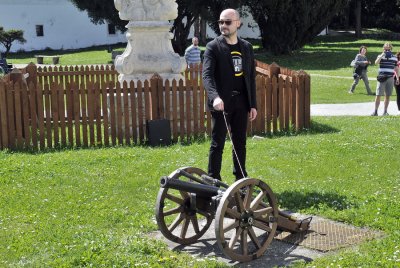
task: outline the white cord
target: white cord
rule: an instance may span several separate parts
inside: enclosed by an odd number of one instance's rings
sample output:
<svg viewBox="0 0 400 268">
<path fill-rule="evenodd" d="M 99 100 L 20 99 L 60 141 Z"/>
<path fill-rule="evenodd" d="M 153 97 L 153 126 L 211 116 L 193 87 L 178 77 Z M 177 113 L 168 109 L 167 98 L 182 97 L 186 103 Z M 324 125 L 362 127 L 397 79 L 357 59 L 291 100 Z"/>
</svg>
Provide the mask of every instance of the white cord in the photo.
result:
<svg viewBox="0 0 400 268">
<path fill-rule="evenodd" d="M 240 162 L 236 151 L 235 148 L 231 135 L 230 131 L 225 114 L 225 113 L 226 112 L 222 111 L 224 119 L 228 134 L 229 138 L 231 142 L 233 151 L 234 153 L 239 166 L 241 174 L 242 174 L 242 178 L 245 178 L 243 170 Z"/>
</svg>

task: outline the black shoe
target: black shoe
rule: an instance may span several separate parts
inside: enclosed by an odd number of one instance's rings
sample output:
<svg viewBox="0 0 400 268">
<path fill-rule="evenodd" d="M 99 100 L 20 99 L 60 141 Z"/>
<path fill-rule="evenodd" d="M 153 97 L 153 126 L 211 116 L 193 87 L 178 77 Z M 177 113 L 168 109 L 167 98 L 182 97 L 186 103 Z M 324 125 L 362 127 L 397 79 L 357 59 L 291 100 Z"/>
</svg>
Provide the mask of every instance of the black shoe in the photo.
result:
<svg viewBox="0 0 400 268">
<path fill-rule="evenodd" d="M 378 116 L 378 115 L 377 111 L 376 111 L 372 113 L 371 116 Z"/>
</svg>

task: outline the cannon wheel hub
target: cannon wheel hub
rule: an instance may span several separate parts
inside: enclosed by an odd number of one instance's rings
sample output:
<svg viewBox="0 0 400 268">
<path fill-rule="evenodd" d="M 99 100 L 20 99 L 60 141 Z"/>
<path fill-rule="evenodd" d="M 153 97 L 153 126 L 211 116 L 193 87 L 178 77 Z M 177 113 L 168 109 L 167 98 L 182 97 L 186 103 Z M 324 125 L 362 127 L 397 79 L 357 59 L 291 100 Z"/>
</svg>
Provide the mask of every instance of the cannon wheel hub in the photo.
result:
<svg viewBox="0 0 400 268">
<path fill-rule="evenodd" d="M 254 217 L 252 212 L 245 211 L 247 212 L 242 213 L 240 217 L 240 226 L 243 228 L 247 228 L 252 226 L 254 222 Z"/>
<path fill-rule="evenodd" d="M 188 214 L 187 215 L 191 216 L 195 216 L 197 212 L 196 203 L 196 199 L 195 195 L 191 194 L 188 195 L 190 196 L 186 198 L 183 206 L 184 212 Z"/>
</svg>

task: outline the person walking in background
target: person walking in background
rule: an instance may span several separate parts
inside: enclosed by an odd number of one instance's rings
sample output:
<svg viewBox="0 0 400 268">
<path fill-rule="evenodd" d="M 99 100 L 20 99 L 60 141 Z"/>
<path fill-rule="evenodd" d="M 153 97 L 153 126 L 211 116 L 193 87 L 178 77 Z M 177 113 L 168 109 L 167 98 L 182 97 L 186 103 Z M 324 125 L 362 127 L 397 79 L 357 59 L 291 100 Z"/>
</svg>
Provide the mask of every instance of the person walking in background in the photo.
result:
<svg viewBox="0 0 400 268">
<path fill-rule="evenodd" d="M 396 91 L 397 103 L 398 110 L 400 113 L 400 78 L 399 80 L 400 72 L 400 52 L 397 52 L 396 56 L 397 58 L 397 72 L 395 74 L 395 87 Z"/>
<path fill-rule="evenodd" d="M 385 95 L 384 104 L 384 109 L 383 116 L 388 115 L 387 110 L 390 101 L 390 97 L 392 94 L 394 83 L 394 77 L 398 71 L 397 62 L 398 60 L 395 55 L 391 52 L 392 46 L 390 42 L 386 42 L 383 47 L 383 52 L 376 58 L 375 64 L 379 64 L 378 75 L 377 79 L 378 81 L 376 90 L 375 107 L 375 111 L 370 115 L 374 116 L 378 116 L 378 110 L 380 103 L 381 96 Z"/>
<path fill-rule="evenodd" d="M 372 95 L 372 92 L 370 88 L 367 73 L 368 64 L 369 65 L 372 63 L 367 59 L 366 55 L 367 51 L 367 47 L 365 46 L 361 46 L 359 50 L 359 54 L 357 54 L 354 61 L 355 63 L 354 81 L 350 88 L 349 93 L 353 95 L 355 88 L 359 82 L 360 78 L 363 80 L 366 88 L 367 92 L 368 95 Z"/>
<path fill-rule="evenodd" d="M 250 43 L 238 37 L 237 31 L 241 24 L 239 13 L 233 9 L 226 9 L 220 14 L 220 18 L 218 22 L 221 35 L 208 43 L 204 54 L 203 71 L 202 75 L 204 87 L 207 93 L 208 99 L 207 104 L 211 114 L 212 123 L 211 144 L 209 152 L 208 175 L 214 178 L 221 180 L 220 174 L 222 161 L 222 157 L 227 131 L 226 123 L 230 126 L 230 130 L 233 146 L 232 154 L 234 166 L 233 171 L 236 180 L 247 177 L 245 164 L 246 156 L 246 136 L 248 119 L 251 121 L 257 117 L 256 102 L 255 73 L 255 65 L 253 49 Z"/>
<path fill-rule="evenodd" d="M 187 48 L 186 48 L 184 56 L 188 65 L 189 66 L 193 64 L 200 64 L 201 62 L 201 51 L 198 45 L 199 42 L 197 37 L 193 37 L 192 40 L 192 45 L 191 45 Z"/>
</svg>

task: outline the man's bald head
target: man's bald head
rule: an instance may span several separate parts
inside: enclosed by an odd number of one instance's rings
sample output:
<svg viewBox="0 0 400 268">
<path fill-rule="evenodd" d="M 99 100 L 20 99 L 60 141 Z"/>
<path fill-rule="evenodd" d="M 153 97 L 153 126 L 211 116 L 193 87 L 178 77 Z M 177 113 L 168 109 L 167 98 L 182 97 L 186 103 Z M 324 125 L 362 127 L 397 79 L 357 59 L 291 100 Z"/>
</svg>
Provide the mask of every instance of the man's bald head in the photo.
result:
<svg viewBox="0 0 400 268">
<path fill-rule="evenodd" d="M 222 11 L 220 15 L 220 19 L 223 18 L 229 17 L 230 18 L 234 20 L 238 20 L 240 19 L 240 15 L 239 12 L 234 9 L 226 9 Z"/>
<path fill-rule="evenodd" d="M 226 38 L 231 39 L 228 43 L 231 42 L 236 43 L 237 41 L 237 31 L 240 26 L 241 26 L 240 17 L 239 13 L 236 10 L 232 9 L 226 9 L 221 12 L 220 16 L 219 21 L 218 21 L 221 34 Z"/>
</svg>

